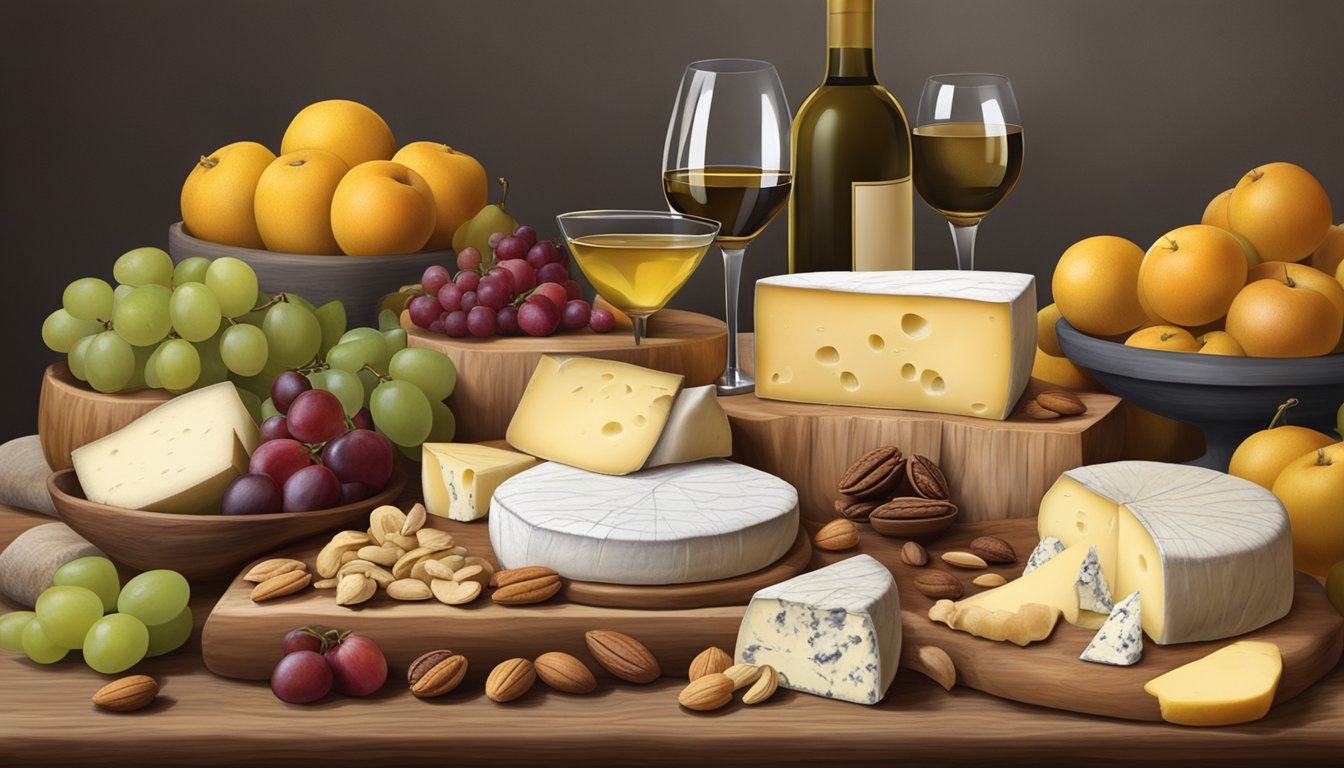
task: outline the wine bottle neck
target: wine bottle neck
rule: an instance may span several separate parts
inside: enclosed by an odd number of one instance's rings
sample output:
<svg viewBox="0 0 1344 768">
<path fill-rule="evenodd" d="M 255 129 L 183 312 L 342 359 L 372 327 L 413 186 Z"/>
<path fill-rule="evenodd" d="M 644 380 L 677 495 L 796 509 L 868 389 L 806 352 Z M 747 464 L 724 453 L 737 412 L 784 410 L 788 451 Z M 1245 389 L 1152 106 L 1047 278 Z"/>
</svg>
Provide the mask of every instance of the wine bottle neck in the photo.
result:
<svg viewBox="0 0 1344 768">
<path fill-rule="evenodd" d="M 827 35 L 828 49 L 827 84 L 876 84 L 873 61 L 874 28 L 873 23 L 873 0 L 828 0 Z"/>
<path fill-rule="evenodd" d="M 873 48 L 833 48 L 829 48 L 826 85 L 872 85 L 877 83 L 873 62 Z"/>
</svg>

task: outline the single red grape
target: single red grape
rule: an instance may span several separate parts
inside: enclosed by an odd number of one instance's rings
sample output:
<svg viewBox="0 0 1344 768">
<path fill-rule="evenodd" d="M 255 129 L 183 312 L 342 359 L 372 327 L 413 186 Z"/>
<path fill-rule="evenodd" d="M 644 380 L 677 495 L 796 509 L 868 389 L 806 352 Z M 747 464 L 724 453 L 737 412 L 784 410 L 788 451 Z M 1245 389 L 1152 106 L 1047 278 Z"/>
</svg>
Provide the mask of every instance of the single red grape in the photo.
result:
<svg viewBox="0 0 1344 768">
<path fill-rule="evenodd" d="M 441 316 L 429 325 L 428 330 L 433 333 L 442 334 L 444 333 L 444 327 L 442 319 L 443 315 L 439 315 Z"/>
<path fill-rule="evenodd" d="M 234 478 L 225 489 L 220 505 L 220 512 L 224 515 L 241 515 L 268 514 L 283 511 L 283 497 L 280 486 L 270 475 L 249 473 Z"/>
<path fill-rule="evenodd" d="M 462 271 L 457 274 L 454 279 L 455 284 L 460 287 L 463 292 L 474 291 L 478 285 L 481 277 L 480 273 L 473 271 Z"/>
<path fill-rule="evenodd" d="M 539 270 L 545 263 L 559 263 L 559 252 L 554 243 L 548 240 L 543 240 L 535 243 L 529 250 L 526 255 L 527 262 Z"/>
<path fill-rule="evenodd" d="M 263 441 L 291 438 L 286 423 L 286 416 L 278 415 L 267 418 L 262 424 L 260 428 L 260 435 Z"/>
<path fill-rule="evenodd" d="M 421 282 L 421 286 L 424 291 L 431 295 L 435 294 L 442 286 L 451 281 L 451 275 L 449 271 L 446 267 L 439 265 L 432 265 L 426 269 L 422 276 Z"/>
<path fill-rule="evenodd" d="M 537 271 L 537 278 L 540 283 L 555 283 L 561 285 L 570 279 L 567 268 L 555 262 L 550 262 L 541 266 Z"/>
<path fill-rule="evenodd" d="M 507 305 L 497 311 L 497 333 L 500 335 L 517 335 L 519 332 L 518 317 L 518 308 Z"/>
<path fill-rule="evenodd" d="M 531 290 L 537 285 L 536 272 L 524 259 L 499 262 L 498 268 L 510 274 L 511 276 L 514 295 Z"/>
<path fill-rule="evenodd" d="M 285 414 L 294 400 L 302 393 L 311 390 L 311 384 L 305 376 L 293 371 L 284 371 L 275 378 L 270 390 L 272 403 L 280 413 Z"/>
<path fill-rule="evenodd" d="M 590 318 L 590 307 L 587 302 L 580 299 L 575 299 L 567 302 L 562 313 L 562 326 L 567 330 L 573 330 L 583 328 L 588 325 Z"/>
<path fill-rule="evenodd" d="M 371 413 L 367 407 L 362 407 L 351 419 L 355 429 L 361 429 L 372 430 L 374 427 Z"/>
<path fill-rule="evenodd" d="M 348 432 L 327 443 L 321 454 L 323 464 L 333 471 L 342 484 L 358 482 L 371 486 L 375 492 L 382 490 L 390 479 L 393 466 L 393 448 L 388 438 L 374 431 L 357 429 Z"/>
<path fill-rule="evenodd" d="M 331 393 L 324 390 L 310 390 L 300 394 L 292 403 L 286 415 L 287 427 L 294 438 L 305 443 L 316 444 L 324 443 L 344 433 L 346 429 L 344 410 L 338 398 Z"/>
<path fill-rule="evenodd" d="M 493 251 L 497 248 L 500 241 L 507 236 L 506 233 L 500 232 L 493 232 L 488 239 L 488 247 Z"/>
<path fill-rule="evenodd" d="M 518 308 L 518 322 L 520 329 L 529 335 L 538 337 L 547 336 L 554 332 L 560 323 L 560 313 L 554 304 L 544 296 L 537 299 L 530 298 Z"/>
<path fill-rule="evenodd" d="M 609 310 L 602 308 L 592 308 L 590 315 L 589 326 L 592 331 L 599 333 L 605 333 L 614 329 L 615 325 L 615 319 L 613 314 Z"/>
<path fill-rule="evenodd" d="M 549 299 L 557 311 L 562 310 L 564 306 L 569 300 L 566 290 L 559 284 L 552 282 L 543 282 L 537 286 L 533 294 L 528 298 L 543 297 Z"/>
<path fill-rule="evenodd" d="M 478 270 L 482 261 L 482 255 L 475 247 L 467 246 L 461 251 L 457 253 L 456 260 L 457 267 L 461 270 Z"/>
<path fill-rule="evenodd" d="M 333 670 L 324 656 L 316 651 L 304 649 L 283 656 L 272 672 L 270 683 L 273 692 L 277 698 L 288 703 L 300 704 L 313 702 L 324 698 L 331 690 L 333 683 Z"/>
<path fill-rule="evenodd" d="M 467 313 L 461 309 L 446 314 L 443 319 L 444 332 L 446 336 L 457 338 L 464 337 L 469 335 L 467 324 Z"/>
<path fill-rule="evenodd" d="M 287 633 L 282 640 L 282 654 L 287 655 L 302 650 L 320 652 L 322 643 L 320 638 L 305 628 L 298 628 Z"/>
<path fill-rule="evenodd" d="M 413 297 L 407 306 L 410 319 L 418 327 L 428 329 L 435 319 L 437 319 L 442 310 L 438 299 L 433 295 L 427 295 Z"/>
<path fill-rule="evenodd" d="M 461 298 L 465 290 L 455 283 L 449 283 L 442 287 L 437 294 L 437 303 L 443 312 L 452 312 L 461 308 Z"/>
<path fill-rule="evenodd" d="M 465 312 L 469 312 L 474 308 L 480 304 L 479 295 L 475 290 L 465 292 L 462 296 L 460 307 L 461 311 Z"/>
<path fill-rule="evenodd" d="M 566 279 L 562 284 L 566 291 L 566 295 L 570 300 L 579 299 L 583 299 L 583 295 L 582 288 L 576 280 L 570 279 Z"/>
<path fill-rule="evenodd" d="M 486 338 L 495 335 L 497 328 L 497 318 L 496 311 L 489 307 L 482 305 L 474 308 L 467 314 L 467 326 L 471 335 L 480 338 Z"/>
<path fill-rule="evenodd" d="M 529 248 L 537 242 L 537 234 L 535 229 L 529 225 L 521 225 L 514 230 L 513 235 L 525 241 Z"/>
<path fill-rule="evenodd" d="M 340 498 L 340 481 L 328 466 L 312 465 L 295 472 L 283 485 L 284 512 L 302 512 L 330 508 L 338 505 Z"/>
<path fill-rule="evenodd" d="M 529 247 L 526 241 L 519 237 L 513 236 L 507 236 L 501 240 L 495 249 L 497 260 L 501 261 L 526 258 L 529 252 Z"/>
<path fill-rule="evenodd" d="M 514 280 L 512 272 L 497 265 L 489 269 L 485 277 L 493 278 L 502 283 L 503 287 L 510 298 L 516 295 L 516 291 L 514 287 Z"/>
<path fill-rule="evenodd" d="M 487 276 L 482 281 L 476 292 L 476 298 L 480 306 L 493 310 L 497 310 L 506 304 L 509 299 L 509 293 L 502 280 L 494 277 Z"/>
<path fill-rule="evenodd" d="M 249 473 L 269 476 L 281 487 L 296 472 L 311 465 L 313 461 L 310 451 L 301 443 L 293 439 L 279 439 L 267 441 L 258 446 L 249 459 Z"/>
</svg>

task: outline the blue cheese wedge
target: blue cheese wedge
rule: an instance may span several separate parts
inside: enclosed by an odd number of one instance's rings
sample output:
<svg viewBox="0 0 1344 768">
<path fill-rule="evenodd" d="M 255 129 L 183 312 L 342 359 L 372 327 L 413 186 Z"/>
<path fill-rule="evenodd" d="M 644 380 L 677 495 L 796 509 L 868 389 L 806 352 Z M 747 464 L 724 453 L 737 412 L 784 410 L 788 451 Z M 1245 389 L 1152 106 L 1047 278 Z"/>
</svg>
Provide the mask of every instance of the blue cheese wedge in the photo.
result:
<svg viewBox="0 0 1344 768">
<path fill-rule="evenodd" d="M 902 631 L 898 590 L 889 570 L 871 556 L 859 555 L 761 590 L 754 595 L 741 624 L 736 646 L 736 662 L 772 665 L 779 674 L 780 685 L 796 691 L 863 704 L 875 704 L 883 698 L 896 673 L 901 651 Z"/>
<path fill-rule="evenodd" d="M 1114 606 L 1109 587 L 1097 555 L 1096 547 L 1090 547 L 1086 557 L 1081 565 L 1076 585 L 1080 610 L 1105 614 L 1109 614 Z"/>
<path fill-rule="evenodd" d="M 1142 636 L 1140 592 L 1136 591 L 1114 605 L 1108 617 L 1080 657 L 1084 661 L 1121 666 L 1133 665 L 1141 659 L 1143 640 Z"/>
<path fill-rule="evenodd" d="M 1023 575 L 1029 573 L 1039 567 L 1064 550 L 1065 546 L 1061 540 L 1054 536 L 1047 536 L 1041 540 L 1029 556 Z"/>
</svg>

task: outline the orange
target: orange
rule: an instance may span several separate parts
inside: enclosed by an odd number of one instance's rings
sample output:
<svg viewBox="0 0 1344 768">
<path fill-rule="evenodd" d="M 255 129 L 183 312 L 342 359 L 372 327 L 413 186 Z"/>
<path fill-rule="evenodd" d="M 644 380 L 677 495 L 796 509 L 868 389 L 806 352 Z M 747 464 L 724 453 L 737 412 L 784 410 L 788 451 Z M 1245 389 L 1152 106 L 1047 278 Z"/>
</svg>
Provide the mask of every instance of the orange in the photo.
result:
<svg viewBox="0 0 1344 768">
<path fill-rule="evenodd" d="M 267 249 L 278 252 L 302 254 L 338 255 L 342 252 L 331 230 L 331 203 L 337 186 L 349 168 L 339 157 L 326 151 L 311 149 L 297 151 L 283 155 L 270 164 L 261 176 L 255 192 L 254 207 L 258 229 Z"/>
<path fill-rule="evenodd" d="M 427 250 L 451 249 L 453 236 L 459 227 L 483 209 L 488 201 L 488 183 L 485 169 L 475 158 L 441 143 L 423 141 L 404 145 L 391 160 L 401 163 L 421 175 L 429 185 L 433 193 L 437 210 L 437 221 L 435 231 L 426 245 Z"/>
<path fill-rule="evenodd" d="M 1059 346 L 1055 330 L 1057 322 L 1062 316 L 1056 304 L 1051 304 L 1037 311 L 1037 345 L 1039 349 L 1053 356 L 1062 356 L 1063 353 Z"/>
<path fill-rule="evenodd" d="M 1122 456 L 1123 460 L 1140 460 L 1179 463 L 1189 461 L 1202 455 L 1205 450 L 1205 442 L 1202 432 L 1194 426 L 1158 415 L 1127 402 L 1122 402 L 1126 426 Z"/>
<path fill-rule="evenodd" d="M 1187 329 L 1171 325 L 1158 325 L 1141 329 L 1132 334 L 1124 343 L 1128 346 L 1164 351 L 1181 352 L 1198 352 L 1201 346 Z"/>
<path fill-rule="evenodd" d="M 1246 356 L 1245 351 L 1232 335 L 1224 331 L 1218 330 L 1199 335 L 1196 340 L 1200 344 L 1199 353 L 1204 354 L 1231 356 Z"/>
<path fill-rule="evenodd" d="M 1232 334 L 1251 357 L 1313 357 L 1330 353 L 1339 341 L 1344 321 L 1332 300 L 1324 294 L 1294 282 L 1290 284 L 1274 279 L 1262 279 L 1249 284 L 1238 294 L 1227 315 L 1227 331 Z"/>
<path fill-rule="evenodd" d="M 1310 266 L 1328 274 L 1334 274 L 1344 262 L 1344 228 L 1336 225 L 1329 228 L 1325 238 L 1312 254 L 1306 263 Z"/>
<path fill-rule="evenodd" d="M 1297 262 L 1306 258 L 1320 246 L 1333 222 L 1331 205 L 1326 192 L 1314 176 L 1304 169 L 1292 163 L 1276 162 L 1257 167 L 1245 175 L 1236 186 L 1229 200 L 1227 212 L 1231 229 L 1247 237 L 1255 247 L 1263 261 Z"/>
<path fill-rule="evenodd" d="M 227 145 L 200 159 L 185 180 L 180 197 L 180 205 L 185 228 L 189 234 L 202 240 L 239 247 L 258 249 L 265 247 L 257 227 L 253 207 L 253 199 L 259 178 L 276 156 L 268 149 L 257 142 L 244 141 Z"/>
<path fill-rule="evenodd" d="M 1081 332 L 1097 336 L 1112 336 L 1129 332 L 1144 322 L 1146 316 L 1138 296 L 1137 280 L 1143 253 L 1137 245 L 1123 238 L 1105 235 L 1086 238 L 1069 247 L 1059 259 L 1052 280 L 1052 290 L 1055 302 L 1062 316 Z"/>
<path fill-rule="evenodd" d="M 1092 392 L 1105 392 L 1104 388 L 1095 380 L 1089 372 L 1079 367 L 1068 358 L 1052 355 L 1038 348 L 1036 352 L 1031 377 L 1068 390 Z"/>
<path fill-rule="evenodd" d="M 362 104 L 347 100 L 327 100 L 307 106 L 293 118 L 282 138 L 281 153 L 286 154 L 303 149 L 321 149 L 337 155 L 351 168 L 368 161 L 379 160 L 390 160 L 396 151 L 396 142 L 388 125 L 375 111 Z"/>
<path fill-rule="evenodd" d="M 1200 326 L 1217 320 L 1225 315 L 1232 301 L 1245 283 L 1248 268 L 1245 253 L 1232 235 L 1223 229 L 1208 225 L 1190 225 L 1170 231 L 1157 240 L 1144 256 L 1139 273 L 1140 290 L 1153 313 L 1171 323 L 1184 326 Z"/>
<path fill-rule="evenodd" d="M 1201 224 L 1216 226 L 1229 231 L 1231 228 L 1228 222 L 1227 209 L 1228 201 L 1234 189 L 1228 189 L 1214 197 L 1207 205 L 1201 219 Z"/>
<path fill-rule="evenodd" d="M 420 250 L 434 232 L 436 216 L 435 201 L 429 186 L 423 177 L 401 164 L 385 160 L 366 162 L 352 168 L 341 180 L 335 191 L 331 206 L 331 221 L 334 236 L 344 253 L 351 256 L 367 256 L 412 253 Z"/>
</svg>

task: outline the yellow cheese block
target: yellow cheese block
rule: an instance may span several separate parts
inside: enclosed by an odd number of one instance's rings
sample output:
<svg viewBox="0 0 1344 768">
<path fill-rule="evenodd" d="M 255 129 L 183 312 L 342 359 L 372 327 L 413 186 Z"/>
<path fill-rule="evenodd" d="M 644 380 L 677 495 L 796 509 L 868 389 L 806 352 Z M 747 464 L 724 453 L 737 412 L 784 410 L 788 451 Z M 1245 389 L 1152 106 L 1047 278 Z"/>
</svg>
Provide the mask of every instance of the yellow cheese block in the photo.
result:
<svg viewBox="0 0 1344 768">
<path fill-rule="evenodd" d="M 1036 311 L 1033 277 L 1023 274 L 984 272 L 902 271 L 855 273 L 825 272 L 779 276 L 759 280 L 756 291 L 756 394 L 763 398 L 814 403 L 894 408 L 1002 419 L 1010 415 L 1029 379 L 1035 353 Z"/>
<path fill-rule="evenodd" d="M 1151 680 L 1145 685 L 1144 690 L 1158 699 L 1163 719 L 1172 723 L 1195 726 L 1218 726 L 1250 722 L 1261 718 L 1267 714 L 1272 704 L 1282 672 L 1282 659 L 1277 645 L 1265 642 L 1241 641 L 1230 645 Z"/>
<path fill-rule="evenodd" d="M 538 461 L 529 455 L 485 445 L 465 443 L 425 443 L 422 447 L 422 488 L 427 510 L 430 514 L 465 522 L 487 517 L 491 498 L 495 489 L 507 479 L 535 465 Z"/>
</svg>

